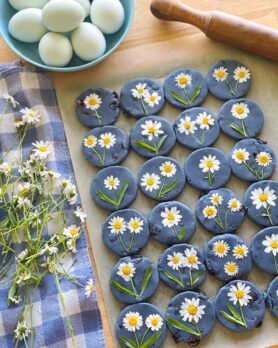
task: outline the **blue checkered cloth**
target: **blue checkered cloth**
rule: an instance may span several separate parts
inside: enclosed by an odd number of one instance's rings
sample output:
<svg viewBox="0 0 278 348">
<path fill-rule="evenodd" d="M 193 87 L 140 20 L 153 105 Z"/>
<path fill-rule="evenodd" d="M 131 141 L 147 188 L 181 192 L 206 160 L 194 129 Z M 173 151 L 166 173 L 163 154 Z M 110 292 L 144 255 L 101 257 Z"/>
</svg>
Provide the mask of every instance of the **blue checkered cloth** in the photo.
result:
<svg viewBox="0 0 278 348">
<path fill-rule="evenodd" d="M 24 67 L 18 62 L 0 65 L 0 111 L 6 102 L 2 95 L 7 93 L 15 98 L 20 104 L 16 109 L 7 107 L 0 121 L 0 154 L 10 147 L 11 141 L 17 132 L 13 123 L 20 118 L 20 109 L 25 107 L 33 108 L 43 116 L 39 125 L 30 129 L 23 145 L 25 150 L 29 150 L 32 143 L 38 140 L 49 141 L 52 145 L 54 152 L 48 163 L 48 167 L 59 172 L 74 183 L 74 174 L 56 96 L 50 77 L 45 71 L 32 67 Z M 33 314 L 33 322 L 35 333 L 33 348 L 47 347 L 58 348 L 72 347 L 71 338 L 53 275 L 49 274 L 44 280 L 34 299 Z M 76 347 L 81 348 L 99 348 L 106 347 L 103 332 L 102 320 L 95 291 L 91 298 L 86 298 L 83 287 L 80 287 L 65 279 L 60 282 L 64 294 L 67 310 L 75 333 Z M 13 305 L 8 308 L 7 301 L 10 283 L 6 282 L 5 284 L 0 284 L 0 348 L 14 347 L 15 343 L 13 339 L 17 323 L 17 317 L 20 310 L 20 305 Z M 77 243 L 77 256 L 69 256 L 69 262 L 75 261 L 71 273 L 78 276 L 84 276 L 84 284 L 90 278 L 94 277 L 88 254 L 86 238 L 84 230 Z M 68 206 L 65 213 L 69 219 L 74 216 L 75 206 Z M 25 346 L 21 343 L 18 347 Z"/>
</svg>

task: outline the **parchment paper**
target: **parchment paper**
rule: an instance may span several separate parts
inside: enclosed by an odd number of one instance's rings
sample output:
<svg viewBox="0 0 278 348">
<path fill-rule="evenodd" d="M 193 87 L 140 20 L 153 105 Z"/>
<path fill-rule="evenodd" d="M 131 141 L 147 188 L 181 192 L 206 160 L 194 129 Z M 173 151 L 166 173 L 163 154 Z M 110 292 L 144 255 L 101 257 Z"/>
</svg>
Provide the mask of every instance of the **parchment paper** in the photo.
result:
<svg viewBox="0 0 278 348">
<path fill-rule="evenodd" d="M 131 79 L 136 77 L 145 76 L 156 78 L 162 83 L 165 75 L 172 70 L 181 67 L 192 67 L 205 74 L 211 65 L 220 59 L 236 59 L 249 67 L 253 76 L 252 87 L 247 96 L 257 102 L 263 109 L 265 116 L 265 125 L 260 137 L 267 140 L 278 156 L 278 144 L 277 140 L 278 126 L 277 98 L 278 94 L 278 66 L 274 63 L 211 41 L 200 34 L 182 40 L 178 39 L 132 49 L 123 52 L 118 51 L 104 63 L 93 69 L 69 75 L 55 76 L 58 98 L 63 117 L 76 176 L 79 187 L 84 208 L 88 213 L 88 227 L 109 320 L 113 335 L 117 316 L 124 306 L 111 295 L 108 287 L 110 271 L 118 258 L 107 250 L 101 241 L 101 223 L 108 214 L 99 208 L 92 202 L 89 192 L 91 181 L 97 171 L 84 159 L 81 150 L 81 145 L 84 135 L 88 130 L 80 124 L 75 116 L 75 100 L 78 95 L 87 88 L 99 86 L 110 88 L 119 92 L 124 84 Z M 261 328 L 242 334 L 237 334 L 227 330 L 217 323 L 212 333 L 199 344 L 200 348 L 217 347 L 232 347 L 259 348 L 278 343 L 278 321 L 266 311 L 264 323 Z M 149 301 L 165 311 L 170 300 L 176 293 L 160 283 L 158 290 Z M 272 278 L 268 274 L 264 273 L 253 267 L 252 271 L 248 276 L 248 280 L 255 283 L 263 292 Z M 156 262 L 165 248 L 151 238 L 150 241 L 141 253 Z M 194 209 L 200 193 L 187 185 L 182 195 L 177 199 Z M 146 216 L 156 203 L 146 198 L 139 192 L 137 199 L 131 207 L 139 210 Z M 246 218 L 238 234 L 249 242 L 254 234 L 261 229 Z M 122 165 L 129 167 L 136 176 L 139 168 L 145 161 L 131 150 L 129 155 Z M 202 249 L 207 240 L 213 236 L 198 225 L 191 243 Z M 209 275 L 200 289 L 213 297 L 221 282 Z M 242 198 L 248 185 L 232 177 L 227 186 Z M 169 156 L 178 160 L 181 165 L 190 152 L 177 144 Z M 235 142 L 222 134 L 215 145 L 228 154 Z M 160 114 L 173 123 L 180 111 L 167 105 Z M 116 126 L 127 132 L 136 121 L 127 118 L 121 114 Z M 222 103 L 210 95 L 203 105 L 217 113 Z M 163 348 L 170 348 L 177 346 L 169 333 Z M 273 179 L 278 180 L 278 168 Z"/>
</svg>

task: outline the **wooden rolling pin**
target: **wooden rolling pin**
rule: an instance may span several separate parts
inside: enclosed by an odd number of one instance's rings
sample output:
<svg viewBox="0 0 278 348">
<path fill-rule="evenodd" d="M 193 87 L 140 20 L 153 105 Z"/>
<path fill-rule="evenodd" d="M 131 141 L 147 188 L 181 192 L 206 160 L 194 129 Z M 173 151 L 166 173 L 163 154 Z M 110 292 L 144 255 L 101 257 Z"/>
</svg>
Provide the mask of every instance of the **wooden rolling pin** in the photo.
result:
<svg viewBox="0 0 278 348">
<path fill-rule="evenodd" d="M 215 11 L 207 12 L 194 9 L 177 0 L 152 0 L 151 7 L 151 11 L 155 17 L 162 20 L 183 22 L 191 24 L 197 27 L 209 37 L 214 39 L 256 54 L 273 60 L 278 62 L 278 30 L 267 27 L 236 16 L 230 15 L 220 11 Z"/>
</svg>

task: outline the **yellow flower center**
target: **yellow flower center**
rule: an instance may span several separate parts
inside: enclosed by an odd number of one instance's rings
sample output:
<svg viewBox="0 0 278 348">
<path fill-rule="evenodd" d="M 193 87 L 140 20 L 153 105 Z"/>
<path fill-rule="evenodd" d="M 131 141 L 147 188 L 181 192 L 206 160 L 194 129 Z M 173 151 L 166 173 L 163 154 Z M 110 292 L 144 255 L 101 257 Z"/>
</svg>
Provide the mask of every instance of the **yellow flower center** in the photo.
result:
<svg viewBox="0 0 278 348">
<path fill-rule="evenodd" d="M 216 74 L 219 78 L 220 78 L 224 77 L 225 73 L 225 71 L 223 70 L 218 70 Z"/>
<path fill-rule="evenodd" d="M 269 157 L 267 155 L 263 154 L 259 156 L 259 161 L 263 164 L 267 164 L 269 161 Z"/>
<path fill-rule="evenodd" d="M 259 198 L 261 202 L 266 202 L 268 199 L 268 195 L 264 193 L 263 193 L 259 195 Z"/>
<path fill-rule="evenodd" d="M 188 78 L 185 76 L 183 76 L 179 78 L 179 84 L 182 85 L 186 85 L 188 82 Z"/>
<path fill-rule="evenodd" d="M 196 257 L 194 255 L 190 255 L 188 258 L 188 262 L 191 264 L 195 263 L 196 261 Z"/>
<path fill-rule="evenodd" d="M 272 241 L 270 244 L 271 248 L 276 249 L 278 248 L 278 242 L 276 241 Z"/>
<path fill-rule="evenodd" d="M 176 216 L 172 213 L 169 213 L 167 217 L 167 218 L 169 221 L 173 221 L 175 217 Z"/>
<path fill-rule="evenodd" d="M 114 228 L 117 229 L 121 229 L 122 227 L 122 222 L 118 221 L 114 222 Z"/>
<path fill-rule="evenodd" d="M 240 246 L 236 248 L 235 253 L 236 254 L 242 256 L 246 255 L 245 254 L 245 249 L 241 246 Z"/>
<path fill-rule="evenodd" d="M 74 248 L 75 248 L 76 244 L 75 240 L 72 240 L 71 243 L 71 247 Z"/>
<path fill-rule="evenodd" d="M 115 180 L 111 178 L 110 180 L 109 178 L 109 182 L 108 182 L 110 186 L 114 186 L 115 184 Z"/>
<path fill-rule="evenodd" d="M 93 292 L 94 290 L 94 286 L 95 285 L 91 284 L 88 289 L 90 291 L 88 292 Z"/>
<path fill-rule="evenodd" d="M 237 106 L 236 109 L 237 114 L 242 115 L 244 112 L 244 107 L 240 105 L 241 106 Z"/>
<path fill-rule="evenodd" d="M 75 229 L 70 229 L 69 232 L 72 236 L 75 236 L 77 234 L 77 230 Z"/>
<path fill-rule="evenodd" d="M 154 102 L 156 100 L 156 96 L 152 95 L 149 97 L 150 101 Z"/>
<path fill-rule="evenodd" d="M 240 151 L 239 150 L 236 154 L 237 159 L 242 160 L 244 160 L 245 157 L 244 152 Z"/>
<path fill-rule="evenodd" d="M 202 122 L 204 124 L 208 124 L 209 122 L 209 121 L 208 117 L 203 117 Z"/>
<path fill-rule="evenodd" d="M 206 165 L 208 168 L 212 168 L 213 166 L 213 161 L 212 160 L 208 160 L 206 161 Z"/>
<path fill-rule="evenodd" d="M 138 320 L 136 316 L 131 316 L 128 320 L 130 326 L 136 326 L 138 322 Z"/>
<path fill-rule="evenodd" d="M 139 222 L 138 221 L 134 221 L 132 224 L 133 229 L 137 229 L 139 226 Z"/>
<path fill-rule="evenodd" d="M 93 106 L 97 104 L 97 99 L 95 97 L 91 97 L 93 98 L 90 98 L 88 102 L 89 104 L 89 105 Z"/>
<path fill-rule="evenodd" d="M 236 294 L 237 299 L 243 299 L 244 295 L 244 291 L 242 290 L 237 290 L 235 296 Z"/>
<path fill-rule="evenodd" d="M 156 181 L 152 178 L 148 178 L 147 181 L 147 185 L 149 186 L 153 186 L 155 182 Z"/>
<path fill-rule="evenodd" d="M 111 141 L 110 137 L 105 137 L 103 140 L 106 145 L 110 144 Z"/>
<path fill-rule="evenodd" d="M 122 270 L 123 274 L 127 276 L 129 276 L 131 272 L 131 270 L 129 266 L 125 266 Z"/>
<path fill-rule="evenodd" d="M 227 264 L 226 267 L 226 268 L 229 273 L 234 273 L 236 270 L 236 264 L 231 262 L 232 263 Z"/>
<path fill-rule="evenodd" d="M 190 122 L 186 121 L 185 123 L 184 121 L 184 128 L 186 129 L 190 129 L 191 127 L 191 126 Z"/>
<path fill-rule="evenodd" d="M 137 89 L 138 93 L 142 94 L 144 91 L 145 90 L 141 87 L 140 87 L 138 88 Z"/>
<path fill-rule="evenodd" d="M 170 165 L 165 165 L 164 167 L 164 171 L 167 173 L 171 173 L 172 171 L 172 166 Z"/>
<path fill-rule="evenodd" d="M 89 145 L 93 145 L 95 141 L 95 138 L 92 136 L 91 136 L 87 138 L 87 144 Z"/>
<path fill-rule="evenodd" d="M 191 315 L 195 315 L 197 312 L 197 306 L 193 305 L 190 305 L 187 310 L 189 311 L 187 312 Z"/>
<path fill-rule="evenodd" d="M 209 217 L 210 216 L 214 215 L 215 211 L 213 207 L 207 207 L 206 209 L 206 213 Z"/>
<path fill-rule="evenodd" d="M 216 248 L 216 250 L 219 254 L 223 254 L 225 252 L 226 248 L 223 244 L 218 244 Z"/>
<path fill-rule="evenodd" d="M 33 113 L 28 113 L 28 115 L 27 116 L 31 118 L 35 118 L 35 114 Z"/>
<path fill-rule="evenodd" d="M 178 264 L 180 261 L 179 257 L 177 256 L 173 256 L 172 261 L 174 264 Z"/>
<path fill-rule="evenodd" d="M 213 199 L 214 203 L 219 203 L 220 201 L 220 200 L 219 196 L 214 196 Z"/>
<path fill-rule="evenodd" d="M 47 151 L 47 147 L 45 146 L 41 146 L 37 148 L 39 149 L 38 150 L 41 152 L 46 152 Z"/>
<path fill-rule="evenodd" d="M 151 323 L 153 326 L 157 326 L 159 322 L 158 318 L 153 318 L 151 321 Z"/>
<path fill-rule="evenodd" d="M 245 72 L 244 71 L 240 71 L 239 73 L 239 77 L 242 78 L 246 77 L 245 76 Z"/>
<path fill-rule="evenodd" d="M 154 126 L 150 126 L 148 129 L 148 132 L 152 134 L 154 134 L 156 132 L 156 128 Z"/>
<path fill-rule="evenodd" d="M 237 208 L 238 204 L 237 205 L 237 200 L 236 202 L 235 200 L 231 202 L 231 207 L 233 208 Z"/>
</svg>

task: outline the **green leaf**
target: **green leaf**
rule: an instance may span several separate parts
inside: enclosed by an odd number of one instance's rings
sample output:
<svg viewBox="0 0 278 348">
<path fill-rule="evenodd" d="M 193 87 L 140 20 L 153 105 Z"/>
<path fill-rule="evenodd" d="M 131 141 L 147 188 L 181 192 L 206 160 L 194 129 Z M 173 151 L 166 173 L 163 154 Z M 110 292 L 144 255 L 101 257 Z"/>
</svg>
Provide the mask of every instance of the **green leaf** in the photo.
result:
<svg viewBox="0 0 278 348">
<path fill-rule="evenodd" d="M 152 152 L 157 153 L 157 149 L 154 147 L 150 145 L 145 142 L 138 139 L 135 139 L 135 143 L 143 148 L 147 149 Z"/>
<path fill-rule="evenodd" d="M 240 127 L 235 124 L 235 123 L 228 121 L 227 122 L 227 123 L 231 128 L 235 130 L 242 135 L 242 136 L 247 137 L 246 133 L 244 133 L 244 130 Z"/>
<path fill-rule="evenodd" d="M 128 338 L 124 336 L 120 336 L 120 340 L 124 343 L 126 347 L 131 348 L 137 348 L 137 346 L 133 341 Z"/>
<path fill-rule="evenodd" d="M 203 275 L 205 273 L 201 270 L 200 270 L 193 279 L 192 284 L 193 287 L 199 280 Z"/>
<path fill-rule="evenodd" d="M 187 106 L 191 105 L 190 104 L 186 99 L 176 92 L 172 90 L 169 90 L 168 92 L 173 98 L 186 105 Z"/>
<path fill-rule="evenodd" d="M 152 265 L 149 265 L 149 266 L 146 271 L 143 279 L 141 291 L 140 296 L 144 293 L 145 290 L 152 275 L 153 269 L 152 270 Z"/>
<path fill-rule="evenodd" d="M 231 305 L 227 305 L 228 308 L 231 313 L 236 320 L 242 321 L 242 319 L 240 313 L 238 313 L 236 309 L 232 306 Z"/>
<path fill-rule="evenodd" d="M 162 333 L 163 332 L 157 332 L 155 333 L 146 340 L 145 343 L 144 343 L 139 347 L 142 348 L 148 348 L 152 346 L 160 337 Z"/>
<path fill-rule="evenodd" d="M 174 189 L 178 184 L 180 180 L 181 179 L 177 179 L 174 181 L 163 189 L 160 195 L 160 197 L 164 195 Z"/>
<path fill-rule="evenodd" d="M 198 85 L 193 92 L 190 99 L 190 105 L 191 105 L 199 94 L 202 88 L 201 84 L 198 84 Z"/>
<path fill-rule="evenodd" d="M 112 281 L 111 284 L 114 288 L 121 292 L 134 296 L 135 295 L 134 292 L 121 285 L 120 283 L 116 281 Z"/>
<path fill-rule="evenodd" d="M 176 283 L 182 287 L 184 287 L 184 285 L 177 277 L 167 270 L 162 270 L 163 272 L 168 278 Z"/>
<path fill-rule="evenodd" d="M 157 153 L 165 141 L 168 136 L 166 135 L 164 135 L 160 140 L 157 146 Z"/>
<path fill-rule="evenodd" d="M 116 205 L 116 202 L 109 197 L 101 191 L 97 190 L 96 193 L 99 197 L 101 199 L 108 202 L 109 203 L 113 205 Z"/>
<path fill-rule="evenodd" d="M 184 226 L 180 231 L 178 234 L 178 239 L 181 240 L 185 237 L 186 233 L 186 226 Z"/>
<path fill-rule="evenodd" d="M 166 318 L 166 320 L 170 325 L 179 330 L 184 331 L 199 337 L 200 335 L 199 333 L 186 325 L 173 318 Z"/>
<path fill-rule="evenodd" d="M 11 298 L 12 298 L 16 295 L 18 290 L 18 286 L 16 282 L 15 281 L 9 290 L 8 297 L 8 305 L 11 305 L 12 303 Z"/>
<path fill-rule="evenodd" d="M 123 199 L 125 194 L 128 187 L 128 181 L 126 180 L 123 185 L 121 189 L 117 204 L 119 206 L 121 204 L 122 200 Z"/>
<path fill-rule="evenodd" d="M 243 320 L 239 320 L 235 318 L 227 313 L 223 311 L 220 311 L 220 315 L 224 317 L 226 319 L 236 324 L 243 326 L 245 326 L 245 324 L 241 321 Z"/>
</svg>

